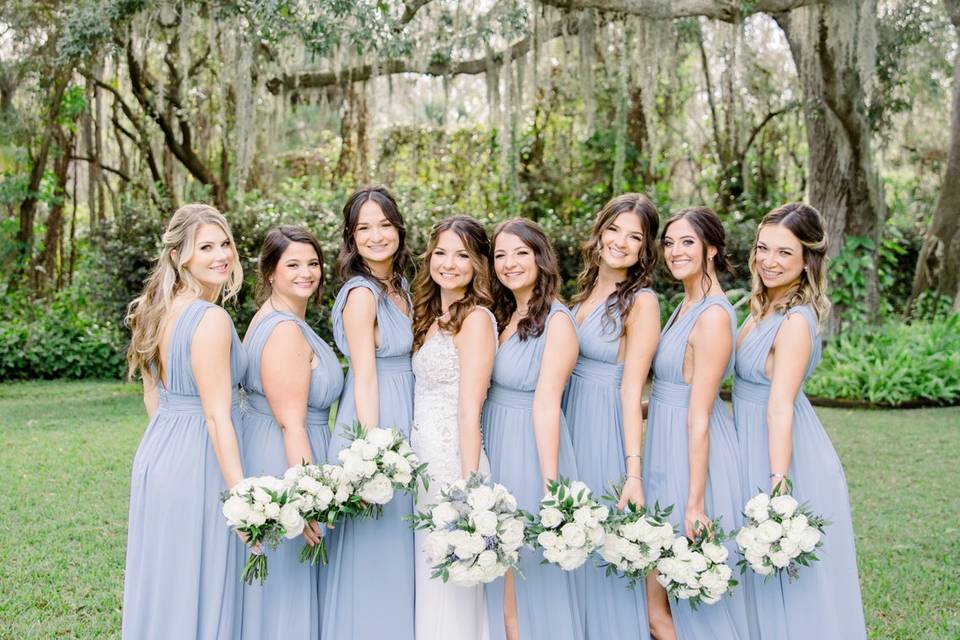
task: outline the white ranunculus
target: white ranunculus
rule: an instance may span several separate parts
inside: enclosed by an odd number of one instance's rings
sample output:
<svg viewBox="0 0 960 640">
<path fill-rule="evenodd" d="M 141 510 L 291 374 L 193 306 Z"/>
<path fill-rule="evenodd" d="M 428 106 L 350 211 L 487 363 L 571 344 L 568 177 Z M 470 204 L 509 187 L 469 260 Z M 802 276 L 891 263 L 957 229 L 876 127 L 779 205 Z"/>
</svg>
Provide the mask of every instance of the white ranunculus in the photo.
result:
<svg viewBox="0 0 960 640">
<path fill-rule="evenodd" d="M 491 511 L 485 510 L 475 510 L 470 514 L 470 518 L 476 530 L 476 532 L 483 536 L 491 536 L 496 535 L 498 523 L 498 518 L 496 514 Z"/>
<path fill-rule="evenodd" d="M 756 542 L 755 529 L 749 526 L 744 526 L 737 532 L 735 540 L 740 548 L 745 550 L 751 547 Z"/>
<path fill-rule="evenodd" d="M 789 537 L 787 537 L 780 540 L 780 550 L 792 558 L 798 556 L 801 550 L 797 541 Z"/>
<path fill-rule="evenodd" d="M 744 555 L 747 561 L 752 565 L 759 564 L 763 564 L 766 556 L 762 554 L 755 553 L 748 549 L 745 551 Z"/>
<path fill-rule="evenodd" d="M 573 514 L 574 521 L 584 527 L 590 526 L 594 522 L 593 509 L 589 506 L 583 506 L 576 509 Z"/>
<path fill-rule="evenodd" d="M 791 559 L 790 555 L 782 551 L 774 551 L 770 553 L 770 560 L 773 565 L 778 568 L 783 568 L 790 564 Z"/>
<path fill-rule="evenodd" d="M 717 565 L 711 569 L 716 572 L 717 572 L 725 583 L 729 582 L 732 575 L 732 570 L 730 566 L 726 564 Z"/>
<path fill-rule="evenodd" d="M 467 500 L 468 504 L 475 510 L 492 510 L 497 500 L 494 490 L 490 486 L 482 485 L 470 491 Z"/>
<path fill-rule="evenodd" d="M 367 461 L 373 461 L 381 453 L 382 449 L 367 441 L 362 441 L 362 444 L 359 450 L 359 452 L 362 458 Z"/>
<path fill-rule="evenodd" d="M 744 511 L 748 513 L 760 510 L 765 510 L 769 507 L 770 499 L 766 493 L 761 492 L 750 499 L 745 506 Z"/>
<path fill-rule="evenodd" d="M 611 537 L 606 539 L 600 550 L 601 557 L 607 562 L 615 565 L 621 562 L 623 555 L 620 551 L 620 545 L 617 541 L 623 539 Z"/>
<path fill-rule="evenodd" d="M 435 527 L 440 528 L 445 528 L 456 522 L 459 517 L 458 511 L 448 502 L 441 502 L 431 509 L 431 518 Z"/>
<path fill-rule="evenodd" d="M 563 521 L 563 514 L 557 509 L 553 507 L 546 507 L 540 511 L 540 523 L 546 528 L 551 529 L 560 525 Z"/>
<path fill-rule="evenodd" d="M 682 536 L 678 536 L 673 540 L 671 547 L 672 552 L 678 559 L 683 560 L 687 559 L 689 556 L 689 543 L 686 537 Z"/>
<path fill-rule="evenodd" d="M 314 494 L 316 508 L 320 510 L 326 510 L 334 500 L 334 492 L 329 487 L 322 485 Z"/>
<path fill-rule="evenodd" d="M 727 583 L 718 572 L 712 571 L 707 571 L 700 576 L 700 584 L 709 591 L 715 593 L 722 593 L 726 591 L 727 587 Z"/>
<path fill-rule="evenodd" d="M 251 509 L 251 511 L 246 519 L 246 524 L 253 526 L 260 526 L 266 523 L 266 517 L 261 510 Z"/>
<path fill-rule="evenodd" d="M 476 564 L 485 570 L 496 565 L 498 560 L 496 551 L 491 550 L 486 550 L 478 554 Z"/>
<path fill-rule="evenodd" d="M 366 431 L 365 438 L 369 443 L 381 449 L 385 449 L 392 444 L 395 436 L 393 430 L 381 428 L 371 428 Z"/>
<path fill-rule="evenodd" d="M 394 490 L 391 482 L 385 475 L 378 473 L 363 485 L 360 492 L 361 499 L 370 504 L 384 505 L 391 501 L 394 494 Z"/>
<path fill-rule="evenodd" d="M 637 541 L 642 539 L 642 520 L 636 522 L 624 524 L 619 527 L 619 534 L 625 538 L 632 541 Z"/>
<path fill-rule="evenodd" d="M 807 552 L 812 552 L 820 541 L 822 534 L 816 528 L 808 527 L 803 532 L 799 545 L 802 551 Z"/>
<path fill-rule="evenodd" d="M 790 495 L 780 495 L 770 499 L 770 505 L 773 510 L 785 518 L 790 518 L 794 513 L 798 505 L 797 500 Z"/>
<path fill-rule="evenodd" d="M 523 544 L 524 534 L 524 525 L 521 520 L 514 518 L 500 525 L 500 530 L 498 536 L 505 548 L 509 550 L 514 550 L 518 548 Z"/>
<path fill-rule="evenodd" d="M 401 456 L 398 453 L 388 450 L 383 453 L 381 460 L 384 467 L 391 467 L 397 470 L 410 467 L 408 462 Z"/>
<path fill-rule="evenodd" d="M 345 503 L 349 499 L 352 492 L 351 486 L 347 483 L 342 483 L 338 488 L 334 496 L 334 500 L 337 504 L 341 504 Z"/>
<path fill-rule="evenodd" d="M 274 502 L 271 502 L 264 505 L 264 514 L 268 519 L 275 520 L 280 513 L 281 509 L 280 505 Z"/>
<path fill-rule="evenodd" d="M 563 554 L 563 550 L 558 548 L 545 548 L 543 551 L 543 555 L 544 559 L 551 563 L 558 564 L 562 558 Z"/>
<path fill-rule="evenodd" d="M 313 494 L 317 493 L 323 485 L 313 477 L 306 475 L 300 477 L 296 484 L 297 488 L 302 491 Z"/>
<path fill-rule="evenodd" d="M 459 541 L 456 545 L 454 551 L 458 558 L 465 560 L 470 559 L 485 550 L 485 542 L 482 536 L 478 534 L 468 534 L 465 538 Z"/>
<path fill-rule="evenodd" d="M 780 524 L 772 520 L 768 520 L 761 523 L 756 529 L 755 537 L 759 542 L 772 543 L 776 542 L 783 536 L 783 529 Z"/>
<path fill-rule="evenodd" d="M 568 546 L 575 547 L 580 547 L 584 545 L 586 541 L 586 533 L 583 527 L 576 523 L 567 523 L 562 527 L 561 532 L 564 541 Z"/>
<path fill-rule="evenodd" d="M 598 522 L 604 522 L 609 518 L 610 509 L 605 506 L 602 505 L 593 507 L 593 513 L 594 519 Z"/>
<path fill-rule="evenodd" d="M 713 563 L 721 564 L 725 562 L 729 555 L 728 549 L 723 545 L 707 541 L 702 546 L 702 550 L 705 556 Z"/>
<path fill-rule="evenodd" d="M 562 539 L 558 534 L 553 531 L 543 531 L 538 535 L 537 540 L 538 544 L 545 549 L 556 549 L 564 546 Z"/>
<path fill-rule="evenodd" d="M 588 555 L 582 550 L 573 548 L 575 549 L 568 549 L 562 553 L 560 558 L 557 563 L 563 570 L 570 571 L 578 568 L 584 564 Z"/>
<path fill-rule="evenodd" d="M 262 487 L 255 486 L 252 492 L 253 500 L 261 505 L 265 505 L 273 501 L 271 497 Z"/>
<path fill-rule="evenodd" d="M 280 524 L 284 529 L 284 534 L 286 538 L 291 539 L 300 535 L 304 530 L 305 522 L 301 515 L 296 503 L 288 503 L 281 508 L 278 519 Z"/>
<path fill-rule="evenodd" d="M 587 528 L 586 531 L 587 541 L 591 547 L 595 547 L 600 544 L 601 544 L 605 536 L 605 533 L 603 527 L 599 525 L 595 525 Z"/>
<path fill-rule="evenodd" d="M 430 560 L 433 564 L 437 564 L 445 560 L 450 551 L 450 546 L 446 532 L 442 531 L 434 531 L 427 535 L 425 543 L 425 550 Z"/>
<path fill-rule="evenodd" d="M 249 519 L 252 514 L 252 510 L 244 498 L 237 496 L 232 496 L 225 501 L 222 511 L 229 524 L 233 526 L 243 526 Z"/>
<path fill-rule="evenodd" d="M 692 568 L 696 572 L 701 572 L 706 570 L 708 565 L 707 559 L 702 553 L 694 551 L 691 554 L 689 562 Z"/>
<path fill-rule="evenodd" d="M 392 481 L 399 485 L 404 486 L 409 485 L 412 480 L 412 475 L 408 473 L 397 473 L 392 477 Z"/>
<path fill-rule="evenodd" d="M 809 526 L 809 522 L 807 516 L 802 513 L 796 513 L 790 520 L 791 526 L 791 530 L 795 530 L 802 531 Z"/>
<path fill-rule="evenodd" d="M 455 562 L 448 567 L 448 572 L 450 581 L 461 586 L 472 586 L 469 582 L 468 576 L 471 569 L 463 563 Z"/>
</svg>

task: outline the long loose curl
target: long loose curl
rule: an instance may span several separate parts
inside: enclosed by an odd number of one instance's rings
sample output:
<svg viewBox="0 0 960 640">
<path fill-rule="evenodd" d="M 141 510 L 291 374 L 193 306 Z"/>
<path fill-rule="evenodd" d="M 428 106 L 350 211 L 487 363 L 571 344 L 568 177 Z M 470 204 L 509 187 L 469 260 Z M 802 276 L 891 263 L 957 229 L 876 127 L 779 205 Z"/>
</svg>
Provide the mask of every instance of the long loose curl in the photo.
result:
<svg viewBox="0 0 960 640">
<path fill-rule="evenodd" d="M 206 224 L 216 225 L 225 233 L 234 249 L 234 257 L 227 280 L 217 293 L 224 303 L 235 296 L 242 286 L 243 273 L 230 227 L 223 215 L 214 207 L 203 204 L 188 204 L 179 208 L 172 216 L 161 238 L 162 246 L 157 262 L 147 279 L 142 293 L 129 304 L 125 321 L 132 334 L 126 357 L 128 365 L 128 377 L 132 379 L 138 372 L 157 381 L 164 378 L 160 347 L 164 324 L 172 307 L 173 300 L 178 293 L 188 292 L 202 298 L 204 294 L 203 287 L 190 273 L 185 265 L 192 258 L 199 229 Z"/>
<path fill-rule="evenodd" d="M 463 243 L 474 271 L 472 278 L 463 297 L 450 305 L 448 320 L 439 321 L 439 329 L 454 335 L 458 333 L 467 316 L 476 306 L 491 307 L 492 301 L 489 266 L 487 260 L 491 245 L 483 227 L 478 221 L 468 216 L 459 215 L 446 218 L 433 225 L 426 250 L 421 256 L 421 263 L 414 283 L 413 302 L 413 329 L 414 333 L 413 352 L 417 351 L 423 344 L 433 321 L 441 316 L 442 310 L 440 286 L 432 279 L 430 271 L 430 260 L 442 233 L 448 231 L 455 233 Z"/>
<path fill-rule="evenodd" d="M 490 257 L 491 271 L 495 271 L 494 262 L 494 254 L 497 238 L 504 233 L 515 235 L 533 252 L 538 271 L 538 275 L 525 317 L 519 321 L 516 333 L 521 341 L 539 336 L 543 334 L 552 303 L 559 298 L 560 282 L 559 267 L 555 252 L 542 228 L 537 223 L 525 218 L 512 218 L 498 224 L 494 231 L 490 245 Z M 492 279 L 493 291 L 493 311 L 501 332 L 508 325 L 510 318 L 517 307 L 516 300 L 512 292 L 495 277 Z"/>
<path fill-rule="evenodd" d="M 345 204 L 342 213 L 343 217 L 342 244 L 337 257 L 336 268 L 338 277 L 344 281 L 360 274 L 378 285 L 386 293 L 386 285 L 374 276 L 360 255 L 356 243 L 355 234 L 361 208 L 367 201 L 373 201 L 380 207 L 387 220 L 397 229 L 399 241 L 397 250 L 393 257 L 392 272 L 389 284 L 394 291 L 399 292 L 403 290 L 403 279 L 410 262 L 410 255 L 406 243 L 406 231 L 404 222 L 395 199 L 391 193 L 384 186 L 365 186 L 358 189 L 350 195 Z"/>
<path fill-rule="evenodd" d="M 616 328 L 615 311 L 622 319 L 633 303 L 636 293 L 641 289 L 652 285 L 658 252 L 657 237 L 660 217 L 655 206 L 648 197 L 640 193 L 624 193 L 609 200 L 598 213 L 588 237 L 582 245 L 583 268 L 577 279 L 578 292 L 572 299 L 572 304 L 578 304 L 587 300 L 597 283 L 601 259 L 599 247 L 603 233 L 622 213 L 634 213 L 640 221 L 644 233 L 637 263 L 627 269 L 626 278 L 617 284 L 615 291 L 605 301 L 603 325 L 605 329 Z M 619 327 L 621 337 L 627 329 L 622 320 Z"/>
<path fill-rule="evenodd" d="M 827 262 L 828 238 L 822 216 L 818 210 L 804 203 L 796 202 L 783 205 L 768 213 L 757 227 L 757 235 L 750 253 L 749 264 L 752 282 L 750 306 L 751 314 L 757 319 L 762 318 L 771 309 L 782 314 L 794 307 L 810 304 L 817 316 L 818 321 L 821 325 L 829 313 L 831 304 L 827 292 Z M 768 291 L 759 275 L 756 263 L 756 250 L 760 229 L 768 225 L 782 225 L 798 239 L 803 249 L 804 269 L 794 287 L 775 303 L 770 300 Z"/>
</svg>

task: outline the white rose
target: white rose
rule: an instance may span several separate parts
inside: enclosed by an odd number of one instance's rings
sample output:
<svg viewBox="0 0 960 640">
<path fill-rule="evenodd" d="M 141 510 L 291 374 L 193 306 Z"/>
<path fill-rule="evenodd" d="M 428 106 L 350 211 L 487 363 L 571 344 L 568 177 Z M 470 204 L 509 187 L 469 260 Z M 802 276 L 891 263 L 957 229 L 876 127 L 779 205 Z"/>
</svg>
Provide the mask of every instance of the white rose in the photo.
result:
<svg viewBox="0 0 960 640">
<path fill-rule="evenodd" d="M 551 563 L 558 564 L 563 556 L 563 550 L 556 548 L 546 548 L 543 552 L 544 559 Z"/>
<path fill-rule="evenodd" d="M 756 529 L 755 537 L 760 542 L 773 543 L 779 540 L 783 534 L 783 529 L 780 524 L 772 520 L 768 520 L 761 523 Z"/>
<path fill-rule="evenodd" d="M 445 560 L 450 551 L 450 547 L 446 533 L 442 531 L 433 531 L 427 537 L 425 543 L 425 550 L 430 560 L 433 564 L 437 564 Z"/>
<path fill-rule="evenodd" d="M 518 548 L 523 544 L 524 536 L 524 527 L 523 522 L 518 519 L 511 519 L 500 525 L 500 531 L 498 536 L 506 550 L 514 550 Z"/>
<path fill-rule="evenodd" d="M 577 508 L 574 512 L 574 521 L 584 527 L 591 526 L 594 522 L 593 509 L 589 506 L 584 506 Z"/>
<path fill-rule="evenodd" d="M 624 539 L 620 538 L 608 537 L 601 548 L 600 553 L 602 558 L 607 562 L 615 565 L 621 562 L 623 555 L 620 551 L 620 545 L 619 541 Z"/>
<path fill-rule="evenodd" d="M 799 545 L 802 551 L 807 552 L 812 552 L 820 541 L 821 537 L 821 533 L 816 529 L 812 527 L 808 527 L 803 532 Z"/>
<path fill-rule="evenodd" d="M 791 538 L 787 537 L 780 540 L 780 550 L 788 555 L 792 558 L 796 557 L 800 552 L 801 550 L 798 542 Z"/>
<path fill-rule="evenodd" d="M 456 544 L 454 551 L 458 558 L 465 560 L 471 559 L 480 553 L 485 550 L 485 543 L 482 537 L 478 534 L 467 534 L 467 536 Z"/>
<path fill-rule="evenodd" d="M 705 556 L 712 562 L 718 564 L 722 564 L 727 560 L 729 553 L 726 547 L 720 544 L 711 542 L 707 542 L 702 545 L 702 550 Z"/>
<path fill-rule="evenodd" d="M 790 495 L 779 495 L 770 500 L 770 505 L 772 509 L 785 518 L 790 518 L 795 511 L 798 505 L 797 500 Z"/>
<path fill-rule="evenodd" d="M 710 605 L 714 604 L 720 600 L 720 596 L 709 594 L 701 596 L 700 601 L 705 604 Z"/>
<path fill-rule="evenodd" d="M 588 554 L 579 549 L 568 549 L 563 552 L 557 564 L 564 570 L 571 571 L 578 568 L 583 565 L 587 558 Z"/>
<path fill-rule="evenodd" d="M 271 501 L 270 503 L 264 505 L 264 515 L 269 519 L 276 520 L 281 510 L 280 505 Z"/>
<path fill-rule="evenodd" d="M 352 492 L 352 489 L 350 485 L 345 483 L 340 485 L 334 495 L 334 501 L 338 504 L 342 504 L 348 501 Z"/>
<path fill-rule="evenodd" d="M 380 428 L 374 428 L 366 430 L 365 439 L 371 444 L 380 449 L 385 449 L 391 445 L 394 439 L 394 433 L 392 430 Z"/>
<path fill-rule="evenodd" d="M 608 507 L 601 505 L 593 508 L 593 513 L 594 519 L 598 522 L 604 522 L 608 519 L 610 511 Z"/>
<path fill-rule="evenodd" d="M 686 559 L 689 555 L 689 544 L 688 539 L 682 536 L 678 536 L 674 540 L 671 546 L 671 550 L 674 556 L 682 560 Z"/>
<path fill-rule="evenodd" d="M 748 501 L 745 506 L 744 510 L 747 515 L 750 516 L 751 512 L 766 511 L 770 503 L 770 499 L 768 495 L 764 493 L 759 493 Z"/>
<path fill-rule="evenodd" d="M 715 593 L 723 593 L 727 588 L 727 582 L 717 572 L 711 571 L 707 571 L 701 576 L 700 581 L 701 585 L 709 591 Z"/>
<path fill-rule="evenodd" d="M 363 441 L 359 449 L 359 453 L 362 458 L 367 461 L 372 461 L 383 451 L 379 447 L 367 441 Z"/>
<path fill-rule="evenodd" d="M 467 500 L 468 504 L 475 510 L 482 511 L 488 511 L 492 509 L 496 503 L 497 498 L 493 489 L 486 485 L 482 485 L 470 491 Z"/>
<path fill-rule="evenodd" d="M 225 501 L 222 511 L 229 524 L 233 526 L 242 526 L 252 514 L 252 510 L 244 499 L 238 496 L 232 496 Z"/>
<path fill-rule="evenodd" d="M 540 546 L 546 550 L 560 548 L 564 546 L 561 537 L 556 533 L 552 531 L 545 531 L 538 534 L 537 541 Z"/>
<path fill-rule="evenodd" d="M 591 547 L 595 547 L 602 543 L 605 536 L 604 527 L 597 525 L 586 528 L 587 541 Z"/>
<path fill-rule="evenodd" d="M 744 526 L 736 533 L 736 541 L 741 550 L 745 550 L 751 547 L 756 542 L 755 529 L 748 526 Z"/>
<path fill-rule="evenodd" d="M 323 485 L 314 478 L 308 475 L 304 475 L 297 481 L 296 485 L 299 490 L 312 494 L 317 493 Z"/>
<path fill-rule="evenodd" d="M 748 549 L 744 554 L 747 561 L 752 565 L 757 565 L 764 564 L 765 554 L 759 554 L 755 553 Z"/>
<path fill-rule="evenodd" d="M 770 575 L 774 572 L 774 567 L 769 565 L 760 564 L 760 563 L 755 564 L 751 563 L 751 569 L 757 574 L 761 576 L 765 576 Z"/>
<path fill-rule="evenodd" d="M 560 525 L 563 521 L 563 514 L 557 509 L 552 507 L 548 507 L 540 510 L 540 523 L 546 528 L 551 529 Z"/>
<path fill-rule="evenodd" d="M 304 530 L 305 522 L 300 513 L 299 509 L 295 503 L 288 503 L 281 508 L 279 512 L 279 523 L 284 529 L 284 534 L 287 539 L 291 539 L 300 535 Z"/>
<path fill-rule="evenodd" d="M 478 555 L 476 563 L 480 567 L 486 570 L 496 565 L 498 560 L 496 552 L 492 550 L 485 550 Z"/>
<path fill-rule="evenodd" d="M 252 508 L 246 519 L 245 524 L 248 524 L 252 526 L 260 526 L 266 523 L 266 517 L 263 512 Z"/>
<path fill-rule="evenodd" d="M 586 541 L 586 533 L 581 525 L 574 523 L 567 523 L 562 527 L 561 532 L 564 541 L 568 546 L 575 547 L 582 547 Z"/>
<path fill-rule="evenodd" d="M 409 467 L 409 465 L 404 458 L 394 451 L 388 450 L 383 453 L 381 460 L 384 467 L 391 467 L 398 470 L 404 467 Z"/>
<path fill-rule="evenodd" d="M 725 584 L 729 581 L 732 575 L 732 570 L 727 564 L 721 564 L 723 565 L 718 565 L 712 568 L 712 571 L 718 573 Z"/>
<path fill-rule="evenodd" d="M 774 567 L 780 568 L 784 568 L 789 564 L 791 560 L 790 555 L 782 551 L 774 551 L 770 553 L 770 560 Z"/>
<path fill-rule="evenodd" d="M 394 494 L 394 490 L 390 480 L 384 475 L 379 473 L 364 484 L 360 492 L 361 499 L 368 503 L 382 505 L 386 504 L 392 500 Z"/>
<path fill-rule="evenodd" d="M 701 552 L 692 552 L 689 562 L 694 572 L 702 572 L 706 570 L 708 565 L 707 559 Z"/>
<path fill-rule="evenodd" d="M 448 567 L 449 580 L 453 583 L 462 586 L 473 586 L 470 582 L 469 574 L 471 569 L 463 563 L 455 562 Z"/>
<path fill-rule="evenodd" d="M 588 486 L 584 483 L 580 481 L 575 481 L 570 484 L 570 493 L 574 498 L 576 504 L 582 504 L 590 499 L 591 492 Z"/>
<path fill-rule="evenodd" d="M 274 476 L 265 475 L 255 478 L 255 485 L 272 492 L 278 493 L 284 491 L 285 485 L 282 479 Z"/>
<path fill-rule="evenodd" d="M 334 499 L 334 493 L 328 486 L 320 486 L 320 488 L 316 491 L 314 495 L 316 508 L 319 510 L 326 510 Z"/>
<path fill-rule="evenodd" d="M 791 530 L 795 530 L 802 531 L 807 528 L 809 524 L 807 516 L 802 513 L 798 513 L 793 516 L 790 520 L 791 526 Z"/>
<path fill-rule="evenodd" d="M 470 513 L 470 518 L 476 530 L 476 532 L 483 536 L 492 536 L 496 534 L 497 530 L 498 520 L 497 515 L 490 511 L 484 510 L 477 510 Z"/>
<path fill-rule="evenodd" d="M 253 489 L 252 495 L 255 502 L 260 504 L 265 505 L 273 501 L 271 497 L 262 487 L 256 486 Z"/>
<path fill-rule="evenodd" d="M 458 520 L 460 515 L 456 509 L 448 502 L 442 502 L 431 509 L 431 516 L 434 526 L 441 529 L 450 526 Z"/>
</svg>

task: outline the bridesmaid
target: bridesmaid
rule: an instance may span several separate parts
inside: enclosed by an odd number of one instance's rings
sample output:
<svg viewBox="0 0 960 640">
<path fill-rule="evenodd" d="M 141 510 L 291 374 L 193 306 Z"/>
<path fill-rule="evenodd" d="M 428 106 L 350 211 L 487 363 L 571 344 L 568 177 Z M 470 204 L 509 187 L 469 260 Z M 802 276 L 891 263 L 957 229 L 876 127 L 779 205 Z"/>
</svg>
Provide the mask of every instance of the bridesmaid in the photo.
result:
<svg viewBox="0 0 960 640">
<path fill-rule="evenodd" d="M 563 389 L 575 364 L 578 351 L 575 324 L 571 313 L 558 299 L 560 281 L 556 257 L 541 227 L 526 219 L 516 218 L 498 224 L 493 236 L 494 312 L 500 328 L 500 347 L 494 363 L 491 387 L 483 411 L 484 447 L 490 462 L 492 480 L 506 485 L 514 494 L 521 509 L 536 513 L 548 479 L 577 477 L 576 465 L 566 423 L 560 406 Z M 520 568 L 524 579 L 515 579 L 512 572 L 485 587 L 491 638 L 562 640 L 583 638 L 582 591 L 576 583 L 574 574 L 551 564 L 540 564 L 542 553 L 523 550 L 520 555 Z"/>
<path fill-rule="evenodd" d="M 489 244 L 486 232 L 478 221 L 466 216 L 452 216 L 433 226 L 415 283 L 414 294 L 414 351 L 412 365 L 416 377 L 412 445 L 422 462 L 427 463 L 431 478 L 429 491 L 421 492 L 417 499 L 418 509 L 425 510 L 437 502 L 442 487 L 478 471 L 487 475 L 490 467 L 482 454 L 480 414 L 489 385 L 497 344 L 496 321 L 488 307 L 492 305 L 488 262 Z M 488 637 L 482 586 L 464 587 L 431 578 L 432 566 L 424 550 L 426 531 L 416 531 L 416 636 L 418 640 L 484 640 Z"/>
<path fill-rule="evenodd" d="M 241 432 L 244 468 L 249 475 L 282 475 L 290 467 L 303 462 L 325 462 L 329 437 L 329 409 L 343 388 L 343 373 L 334 351 L 304 321 L 309 302 L 318 298 L 323 275 L 321 246 L 311 232 L 302 227 L 282 225 L 270 230 L 263 243 L 259 261 L 257 296 L 261 306 L 252 319 L 243 342 L 250 363 L 245 378 L 246 402 L 243 411 Z M 244 587 L 242 636 L 253 638 L 273 637 L 314 639 L 320 622 L 318 580 L 324 569 L 299 562 L 300 545 L 289 542 L 270 552 L 270 577 L 264 585 L 256 584 Z M 311 546 L 319 542 L 319 526 L 313 522 L 303 535 Z"/>
<path fill-rule="evenodd" d="M 338 273 L 344 281 L 331 310 L 334 339 L 350 365 L 338 407 L 335 430 L 328 449 L 327 459 L 336 464 L 338 451 L 349 444 L 342 431 L 357 421 L 364 426 L 394 427 L 409 437 L 412 418 L 414 380 L 410 358 L 413 336 L 410 316 L 412 305 L 404 273 L 410 259 L 405 245 L 405 228 L 395 200 L 384 187 L 363 187 L 351 195 L 343 208 L 343 241 L 337 261 Z M 329 565 L 325 568 L 322 637 L 361 640 L 387 638 L 410 639 L 414 638 L 414 534 L 403 517 L 413 514 L 412 498 L 398 493 L 379 519 L 350 520 L 330 536 Z"/>
<path fill-rule="evenodd" d="M 747 499 L 760 488 L 784 488 L 788 478 L 792 483 L 794 497 L 830 521 L 815 563 L 800 570 L 799 580 L 791 583 L 787 577 L 765 579 L 748 572 L 742 581 L 751 605 L 751 637 L 765 640 L 811 638 L 822 640 L 846 640 L 866 637 L 846 480 L 841 463 L 827 435 L 801 388 L 821 359 L 820 325 L 830 309 L 825 287 L 827 240 L 820 212 L 805 204 L 794 202 L 770 212 L 761 222 L 750 260 L 752 279 L 751 313 L 739 334 L 733 402 L 741 456 L 741 486 Z"/>
<path fill-rule="evenodd" d="M 578 279 L 579 293 L 573 298 L 580 354 L 563 398 L 563 410 L 568 420 L 580 479 L 598 493 L 626 476 L 618 508 L 624 508 L 628 500 L 643 506 L 644 496 L 641 481 L 641 450 L 643 426 L 641 394 L 659 338 L 660 318 L 657 296 L 649 289 L 657 256 L 658 213 L 652 202 L 640 193 L 628 193 L 613 198 L 599 211 L 588 240 L 583 245 L 584 268 Z M 589 562 L 584 568 L 586 637 L 596 639 L 649 638 L 646 597 L 642 586 L 631 592 L 620 581 L 607 578 L 604 570 Z"/>
<path fill-rule="evenodd" d="M 654 381 L 648 412 L 648 427 L 645 440 L 643 482 L 648 502 L 675 506 L 670 521 L 690 538 L 696 528 L 720 517 L 720 526 L 729 532 L 741 523 L 742 500 L 736 434 L 728 412 L 719 395 L 721 380 L 732 371 L 736 316 L 720 285 L 717 273 L 730 270 L 726 257 L 724 229 L 718 217 L 709 208 L 695 207 L 681 210 L 667 221 L 661 234 L 665 262 L 672 276 L 684 285 L 684 300 L 673 312 L 662 333 L 653 363 Z M 686 601 L 669 602 L 665 591 L 651 574 L 647 580 L 651 633 L 659 640 L 676 637 L 682 640 L 747 640 L 748 632 L 746 609 L 741 592 L 736 591 L 712 605 L 703 605 L 695 612 Z M 732 557 L 735 544 L 727 542 Z"/>
<path fill-rule="evenodd" d="M 140 297 L 131 302 L 126 320 L 133 334 L 127 354 L 130 376 L 139 372 L 144 382 L 144 401 L 150 421 L 133 461 L 123 608 L 122 637 L 131 640 L 178 638 L 229 640 L 240 637 L 241 572 L 244 554 L 243 544 L 224 522 L 218 496 L 244 477 L 234 424 L 239 418 L 239 387 L 247 362 L 229 314 L 213 302 L 233 298 L 242 286 L 242 271 L 229 225 L 217 209 L 201 204 L 187 204 L 176 211 L 163 234 L 161 253 Z"/>
</svg>

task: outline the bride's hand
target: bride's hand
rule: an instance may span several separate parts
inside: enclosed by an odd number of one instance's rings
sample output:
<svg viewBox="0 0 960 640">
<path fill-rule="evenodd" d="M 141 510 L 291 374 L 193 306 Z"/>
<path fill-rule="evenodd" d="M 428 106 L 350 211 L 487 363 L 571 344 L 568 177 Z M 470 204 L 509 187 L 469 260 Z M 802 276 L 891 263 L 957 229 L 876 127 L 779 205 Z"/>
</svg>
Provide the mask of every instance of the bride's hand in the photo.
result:
<svg viewBox="0 0 960 640">
<path fill-rule="evenodd" d="M 626 509 L 628 502 L 632 502 L 638 507 L 644 506 L 645 500 L 641 479 L 634 477 L 628 477 L 621 491 L 620 498 L 616 506 L 620 510 Z"/>
</svg>

